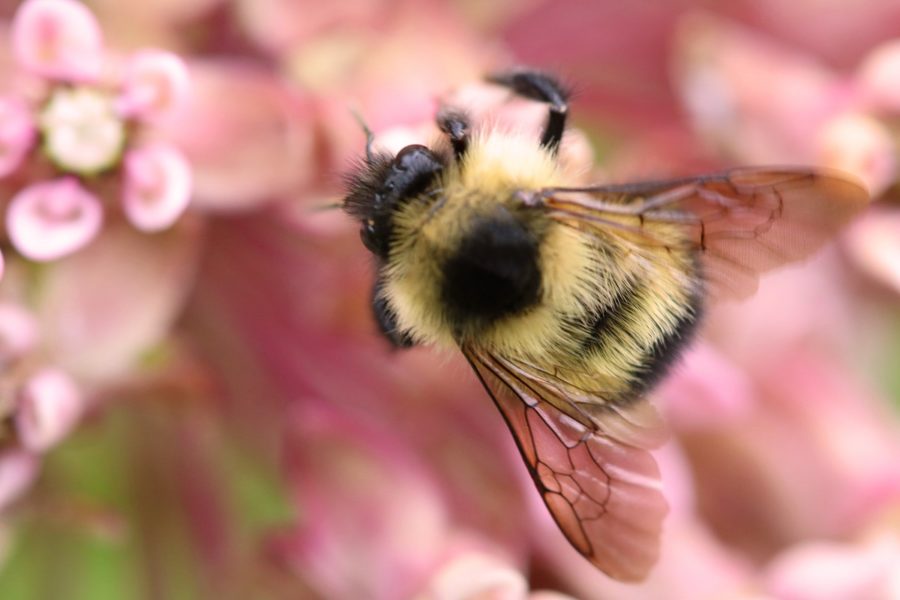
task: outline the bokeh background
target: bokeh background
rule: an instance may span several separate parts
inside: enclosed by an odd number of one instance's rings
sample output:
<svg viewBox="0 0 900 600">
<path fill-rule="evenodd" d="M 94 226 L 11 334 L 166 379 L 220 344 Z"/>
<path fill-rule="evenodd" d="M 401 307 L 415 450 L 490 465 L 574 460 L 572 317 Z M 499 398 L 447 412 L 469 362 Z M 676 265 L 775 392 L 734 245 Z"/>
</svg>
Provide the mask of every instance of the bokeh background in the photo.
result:
<svg viewBox="0 0 900 600">
<path fill-rule="evenodd" d="M 307 0 L 0 1 L 0 242 L 5 266 L 0 288 L 0 597 L 5 600 L 250 599 L 748 599 L 835 600 L 900 598 L 900 209 L 896 179 L 900 142 L 900 5 L 895 0 L 519 1 Z M 340 175 L 362 151 L 364 138 L 350 111 L 358 110 L 387 146 L 434 139 L 431 119 L 441 99 L 471 88 L 487 72 L 521 63 L 556 72 L 575 89 L 567 151 L 594 165 L 597 182 L 692 174 L 739 164 L 817 164 L 850 170 L 867 183 L 876 199 L 871 209 L 811 262 L 766 276 L 754 300 L 713 309 L 701 340 L 654 396 L 673 426 L 672 440 L 658 452 L 670 505 L 660 564 L 644 584 L 620 585 L 596 571 L 566 544 L 541 505 L 500 417 L 460 357 L 428 349 L 394 352 L 378 337 L 367 306 L 372 265 L 349 218 L 325 207 L 341 198 Z M 542 109 L 510 104 L 514 118 L 534 119 Z"/>
</svg>

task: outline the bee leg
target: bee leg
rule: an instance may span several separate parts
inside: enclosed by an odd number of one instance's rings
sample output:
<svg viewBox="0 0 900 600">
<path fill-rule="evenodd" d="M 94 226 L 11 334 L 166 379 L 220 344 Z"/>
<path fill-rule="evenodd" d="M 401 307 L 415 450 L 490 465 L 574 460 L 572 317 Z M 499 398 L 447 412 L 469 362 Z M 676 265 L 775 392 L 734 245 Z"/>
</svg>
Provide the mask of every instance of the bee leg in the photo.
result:
<svg viewBox="0 0 900 600">
<path fill-rule="evenodd" d="M 536 71 L 524 69 L 519 69 L 490 75 L 486 80 L 507 87 L 520 96 L 540 101 L 549 104 L 549 117 L 541 138 L 540 144 L 555 154 L 558 150 L 563 135 L 568 109 L 567 101 L 569 93 L 557 80 L 550 76 Z"/>
<path fill-rule="evenodd" d="M 374 316 L 380 332 L 395 348 L 408 348 L 416 344 L 407 332 L 401 331 L 397 323 L 396 316 L 393 310 L 383 292 L 383 278 L 379 276 L 373 288 L 372 299 L 372 307 Z"/>
<path fill-rule="evenodd" d="M 442 107 L 438 113 L 436 121 L 439 127 L 448 137 L 452 146 L 456 161 L 459 162 L 465 155 L 468 147 L 469 137 L 469 117 L 463 112 L 457 109 Z"/>
</svg>

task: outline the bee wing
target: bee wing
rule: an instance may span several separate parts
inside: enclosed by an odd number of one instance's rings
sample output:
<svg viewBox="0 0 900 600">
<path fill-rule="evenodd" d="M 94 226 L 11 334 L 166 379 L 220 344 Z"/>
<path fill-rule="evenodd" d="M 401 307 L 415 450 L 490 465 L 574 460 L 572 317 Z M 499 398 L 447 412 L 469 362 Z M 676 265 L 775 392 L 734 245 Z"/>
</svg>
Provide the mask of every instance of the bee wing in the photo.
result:
<svg viewBox="0 0 900 600">
<path fill-rule="evenodd" d="M 641 581 L 658 560 L 660 531 L 668 506 L 662 493 L 658 466 L 647 448 L 659 443 L 659 419 L 647 400 L 640 400 L 628 409 L 603 409 L 601 399 L 594 397 L 592 404 L 570 399 L 566 392 L 577 392 L 571 386 L 531 367 L 475 349 L 468 348 L 463 351 L 508 424 L 537 488 L 555 521 L 571 544 L 590 561 L 609 576 L 622 581 Z"/>
<path fill-rule="evenodd" d="M 676 180 L 578 188 L 555 188 L 543 190 L 540 195 L 552 216 L 572 226 L 635 236 L 637 243 L 670 245 L 659 234 L 662 228 L 677 226 L 684 234 L 678 244 L 684 244 L 699 253 L 704 276 L 712 296 L 744 298 L 756 290 L 759 272 L 808 256 L 868 204 L 869 195 L 864 187 L 843 174 L 833 171 L 775 167 L 771 168 L 739 168 L 720 173 Z"/>
</svg>

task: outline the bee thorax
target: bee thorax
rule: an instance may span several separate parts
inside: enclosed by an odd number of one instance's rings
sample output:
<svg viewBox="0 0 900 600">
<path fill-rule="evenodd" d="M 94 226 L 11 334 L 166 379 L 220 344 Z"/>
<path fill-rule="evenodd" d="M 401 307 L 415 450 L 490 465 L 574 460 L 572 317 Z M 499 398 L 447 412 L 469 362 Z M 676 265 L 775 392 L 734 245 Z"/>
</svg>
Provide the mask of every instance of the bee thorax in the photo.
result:
<svg viewBox="0 0 900 600">
<path fill-rule="evenodd" d="M 501 208 L 489 216 L 478 216 L 455 250 L 446 260 L 443 271 L 441 298 L 447 312 L 459 324 L 486 325 L 497 319 L 521 313 L 540 301 L 541 275 L 539 264 L 539 241 L 529 229 L 506 209 Z"/>
</svg>

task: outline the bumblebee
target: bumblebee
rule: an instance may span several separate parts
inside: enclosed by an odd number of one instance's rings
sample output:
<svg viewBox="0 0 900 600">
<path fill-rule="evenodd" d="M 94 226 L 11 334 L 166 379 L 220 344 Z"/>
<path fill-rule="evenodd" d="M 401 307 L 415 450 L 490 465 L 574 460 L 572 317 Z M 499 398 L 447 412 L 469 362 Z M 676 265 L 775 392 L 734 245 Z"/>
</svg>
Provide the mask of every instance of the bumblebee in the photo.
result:
<svg viewBox="0 0 900 600">
<path fill-rule="evenodd" d="M 840 173 L 800 168 L 743 168 L 688 178 L 618 185 L 566 186 L 573 178 L 558 162 L 568 109 L 568 93 L 555 78 L 543 73 L 521 69 L 494 75 L 488 80 L 548 106 L 548 116 L 539 139 L 492 125 L 474 127 L 464 110 L 441 107 L 436 120 L 446 139 L 433 148 L 410 144 L 394 155 L 374 151 L 368 128 L 365 159 L 348 177 L 344 209 L 361 224 L 361 240 L 376 258 L 377 274 L 372 296 L 373 313 L 382 334 L 399 348 L 425 343 L 459 347 L 503 415 L 542 498 L 568 541 L 605 574 L 625 582 L 643 580 L 658 558 L 661 524 L 668 510 L 651 450 L 662 442 L 661 422 L 646 395 L 692 338 L 706 305 L 721 297 L 745 297 L 755 290 L 759 272 L 809 255 L 869 202 L 866 189 Z"/>
</svg>

